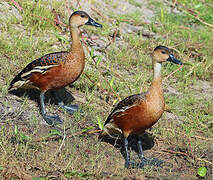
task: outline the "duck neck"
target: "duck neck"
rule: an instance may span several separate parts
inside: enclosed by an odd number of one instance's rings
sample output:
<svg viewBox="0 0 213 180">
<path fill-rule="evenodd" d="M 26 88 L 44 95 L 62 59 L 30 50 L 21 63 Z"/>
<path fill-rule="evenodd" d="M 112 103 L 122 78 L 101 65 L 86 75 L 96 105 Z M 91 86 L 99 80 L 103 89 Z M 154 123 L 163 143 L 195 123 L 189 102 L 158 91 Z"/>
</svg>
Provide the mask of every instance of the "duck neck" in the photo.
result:
<svg viewBox="0 0 213 180">
<path fill-rule="evenodd" d="M 148 109 L 151 115 L 150 118 L 150 124 L 154 124 L 160 118 L 164 111 L 165 104 L 163 92 L 162 86 L 162 82 L 160 72 L 161 68 L 161 64 L 157 63 L 156 63 L 152 65 L 154 65 L 154 75 L 151 86 L 146 96 L 146 103 L 148 107 L 147 109 Z"/>
<path fill-rule="evenodd" d="M 162 92 L 163 94 L 162 86 L 161 71 L 161 65 L 160 63 L 156 63 L 153 65 L 154 69 L 153 74 L 153 78 L 150 91 L 152 92 L 153 90 L 155 91 L 159 91 L 157 92 L 161 94 Z"/>
<path fill-rule="evenodd" d="M 157 78 L 161 78 L 161 66 L 162 66 L 160 63 L 156 63 L 152 66 L 154 66 L 153 69 L 154 67 L 153 75 L 153 79 Z"/>
<path fill-rule="evenodd" d="M 72 43 L 70 51 L 72 54 L 76 52 L 76 53 L 81 54 L 81 52 L 84 56 L 84 54 L 83 48 L 80 41 L 79 33 L 79 29 L 76 27 L 71 27 L 70 25 L 70 31 L 71 35 Z"/>
</svg>

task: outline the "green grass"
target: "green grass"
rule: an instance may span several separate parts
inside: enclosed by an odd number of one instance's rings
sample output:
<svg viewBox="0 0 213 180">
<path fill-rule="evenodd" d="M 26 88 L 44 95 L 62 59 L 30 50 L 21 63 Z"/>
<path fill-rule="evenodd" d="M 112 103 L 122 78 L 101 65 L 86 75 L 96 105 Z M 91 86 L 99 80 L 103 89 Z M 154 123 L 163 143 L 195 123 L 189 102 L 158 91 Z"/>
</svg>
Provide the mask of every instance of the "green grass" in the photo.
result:
<svg viewBox="0 0 213 180">
<path fill-rule="evenodd" d="M 183 7 L 177 6 L 180 12 L 176 14 L 167 10 L 171 5 L 154 0 L 149 1 L 148 5 L 153 8 L 156 16 L 152 19 L 150 24 L 143 24 L 139 10 L 128 14 L 119 15 L 114 9 L 118 7 L 120 3 L 104 2 L 109 5 L 113 4 L 111 9 L 104 10 L 103 2 L 95 1 L 88 1 L 90 5 L 98 5 L 100 12 L 105 12 L 100 17 L 95 11 L 90 15 L 104 26 L 101 30 L 91 27 L 81 27 L 91 36 L 97 36 L 99 40 L 92 40 L 99 44 L 101 48 L 88 45 L 92 50 L 91 54 L 85 49 L 87 59 L 84 74 L 70 87 L 65 88 L 72 93 L 75 99 L 74 103 L 78 103 L 82 110 L 71 116 L 58 108 L 48 99 L 47 106 L 48 112 L 58 113 L 64 120 L 64 124 L 56 129 L 47 126 L 42 119 L 37 101 L 31 97 L 28 92 L 19 97 L 8 93 L 7 89 L 10 82 L 17 73 L 33 60 L 47 53 L 64 50 L 69 50 L 70 44 L 70 36 L 68 31 L 64 32 L 53 24 L 54 15 L 50 12 L 54 7 L 62 16 L 62 21 L 67 24 L 70 12 L 76 8 L 75 3 L 67 5 L 66 1 L 37 1 L 17 0 L 24 10 L 21 14 L 22 20 L 14 16 L 3 21 L 0 19 L 0 71 L 0 114 L 1 118 L 0 139 L 0 178 L 21 179 L 28 177 L 36 179 L 66 178 L 81 179 L 122 179 L 126 178 L 133 179 L 139 177 L 169 179 L 195 179 L 199 168 L 206 167 L 207 171 L 205 175 L 207 179 L 212 177 L 212 159 L 213 119 L 212 79 L 213 65 L 212 60 L 213 30 L 188 14 Z M 169 46 L 177 58 L 184 62 L 183 68 L 164 81 L 165 96 L 167 111 L 159 121 L 149 132 L 155 140 L 153 147 L 145 152 L 145 156 L 154 156 L 165 161 L 163 168 L 148 167 L 132 170 L 124 169 L 124 159 L 120 152 L 120 149 L 98 139 L 98 133 L 89 133 L 101 127 L 112 108 L 119 100 L 132 94 L 148 91 L 152 78 L 152 65 L 150 56 L 153 49 L 159 44 Z M 178 2 L 194 10 L 203 21 L 213 25 L 213 14 L 211 6 L 211 0 L 202 1 L 182 0 Z M 122 22 L 140 26 L 149 31 L 155 33 L 155 37 L 145 38 L 141 32 L 129 34 L 123 34 L 119 29 Z M 163 77 L 167 76 L 179 67 L 172 64 L 164 64 L 162 72 Z M 131 0 L 130 4 L 136 7 L 144 6 L 139 1 Z M 67 136 L 61 139 L 57 136 L 66 130 Z M 118 35 L 113 43 L 112 35 L 117 29 Z M 137 158 L 136 153 L 131 151 L 132 158 Z M 71 103 L 69 95 L 65 101 Z M 104 47 L 110 43 L 109 47 Z M 86 75 L 90 77 L 90 81 Z"/>
</svg>

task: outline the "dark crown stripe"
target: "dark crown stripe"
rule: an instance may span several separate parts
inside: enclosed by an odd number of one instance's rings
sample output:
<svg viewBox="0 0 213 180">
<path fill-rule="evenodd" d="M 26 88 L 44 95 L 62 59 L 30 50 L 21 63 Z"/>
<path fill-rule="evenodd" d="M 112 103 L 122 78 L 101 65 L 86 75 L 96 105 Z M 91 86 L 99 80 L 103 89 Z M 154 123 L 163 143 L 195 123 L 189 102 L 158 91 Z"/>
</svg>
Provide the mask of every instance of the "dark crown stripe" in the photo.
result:
<svg viewBox="0 0 213 180">
<path fill-rule="evenodd" d="M 153 50 L 156 51 L 158 49 L 163 49 L 167 51 L 170 51 L 170 49 L 164 46 L 160 45 L 158 46 Z"/>
</svg>

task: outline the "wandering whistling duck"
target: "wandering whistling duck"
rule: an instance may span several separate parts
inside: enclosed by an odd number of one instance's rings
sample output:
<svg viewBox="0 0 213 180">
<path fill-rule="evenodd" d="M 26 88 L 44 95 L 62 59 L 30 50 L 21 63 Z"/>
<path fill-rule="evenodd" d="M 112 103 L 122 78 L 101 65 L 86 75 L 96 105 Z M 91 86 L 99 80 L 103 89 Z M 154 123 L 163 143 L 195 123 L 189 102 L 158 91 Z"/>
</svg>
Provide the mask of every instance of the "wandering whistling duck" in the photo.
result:
<svg viewBox="0 0 213 180">
<path fill-rule="evenodd" d="M 163 162 L 155 158 L 152 159 L 144 157 L 144 155 L 142 147 L 142 143 L 140 135 L 144 133 L 146 129 L 152 127 L 159 119 L 162 115 L 164 111 L 164 107 L 165 105 L 163 93 L 162 84 L 161 73 L 160 75 L 162 63 L 168 61 L 181 65 L 183 63 L 175 58 L 168 48 L 164 46 L 157 46 L 154 50 L 152 54 L 152 60 L 154 71 L 152 83 L 147 93 L 136 94 L 128 97 L 118 103 L 117 105 L 108 117 L 106 121 L 104 126 L 104 130 L 101 136 L 109 134 L 118 133 L 122 133 L 124 137 L 125 159 L 125 168 L 134 167 L 142 168 L 146 164 L 155 165 L 159 165 Z M 128 151 L 128 139 L 127 139 L 130 134 L 134 134 L 137 135 L 137 139 L 138 145 L 139 155 L 141 163 L 137 164 L 133 162 L 130 163 L 130 157 Z"/>
<path fill-rule="evenodd" d="M 91 25 L 97 27 L 102 27 L 102 25 L 94 21 L 86 12 L 82 11 L 76 11 L 69 17 L 69 26 L 71 35 L 72 43 L 71 48 L 69 52 L 56 52 L 45 55 L 40 58 L 35 60 L 26 66 L 12 81 L 9 88 L 10 91 L 19 88 L 35 88 L 41 90 L 40 96 L 41 112 L 44 119 L 48 124 L 52 125 L 63 122 L 58 115 L 54 116 L 47 115 L 44 102 L 45 97 L 45 93 L 49 90 L 54 90 L 62 88 L 72 83 L 77 80 L 82 73 L 85 65 L 85 56 L 83 48 L 80 41 L 79 32 L 79 27 L 83 25 Z M 78 105 L 65 106 L 63 102 L 58 99 L 59 101 L 58 105 L 66 110 L 71 113 L 72 113 L 78 109 Z"/>
</svg>

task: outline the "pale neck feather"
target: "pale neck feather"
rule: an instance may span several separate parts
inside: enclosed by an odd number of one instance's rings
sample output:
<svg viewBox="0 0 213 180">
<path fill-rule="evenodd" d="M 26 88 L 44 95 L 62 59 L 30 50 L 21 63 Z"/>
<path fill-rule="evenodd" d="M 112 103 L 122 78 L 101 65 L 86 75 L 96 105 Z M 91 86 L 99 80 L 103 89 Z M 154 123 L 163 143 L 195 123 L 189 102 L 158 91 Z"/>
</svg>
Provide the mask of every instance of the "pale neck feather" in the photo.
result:
<svg viewBox="0 0 213 180">
<path fill-rule="evenodd" d="M 161 69 L 162 65 L 159 63 L 155 63 L 154 66 L 154 78 L 153 76 L 154 79 L 161 76 Z"/>
<path fill-rule="evenodd" d="M 164 109 L 164 100 L 162 84 L 161 73 L 161 64 L 159 63 L 155 63 L 154 66 L 154 77 L 153 77 L 151 85 L 149 89 L 146 98 L 147 96 L 147 102 L 149 102 L 151 110 L 154 106 L 154 108 L 160 108 L 161 110 L 159 112 L 163 109 Z"/>
<path fill-rule="evenodd" d="M 159 63 L 154 63 L 153 68 L 154 66 L 153 76 L 152 83 L 150 87 L 149 94 L 151 93 L 151 94 L 157 91 L 160 91 L 157 93 L 161 92 L 162 94 L 162 87 L 161 72 L 161 64 Z"/>
</svg>

